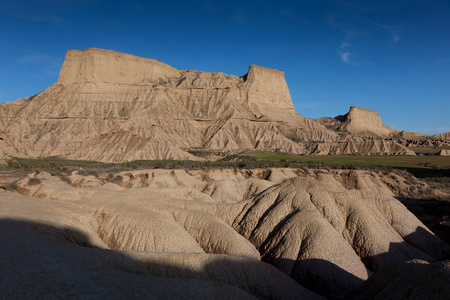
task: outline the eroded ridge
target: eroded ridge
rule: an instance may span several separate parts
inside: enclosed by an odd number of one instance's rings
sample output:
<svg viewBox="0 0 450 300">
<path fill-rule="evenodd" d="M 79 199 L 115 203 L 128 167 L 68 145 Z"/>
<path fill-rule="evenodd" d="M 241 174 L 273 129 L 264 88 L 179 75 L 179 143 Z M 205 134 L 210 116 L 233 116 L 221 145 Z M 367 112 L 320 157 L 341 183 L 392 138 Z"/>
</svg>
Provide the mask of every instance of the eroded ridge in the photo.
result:
<svg viewBox="0 0 450 300">
<path fill-rule="evenodd" d="M 450 248 L 430 231 L 396 199 L 388 184 L 393 177 L 369 171 L 279 169 L 225 170 L 145 170 L 84 176 L 74 171 L 68 178 L 44 172 L 32 173 L 17 183 L 16 192 L 2 192 L 0 200 L 1 239 L 5 255 L 0 257 L 12 267 L 1 269 L 2 286 L 11 296 L 40 295 L 49 291 L 55 295 L 79 295 L 83 286 L 87 295 L 129 294 L 117 280 L 132 280 L 138 295 L 170 297 L 180 294 L 195 298 L 255 297 L 261 299 L 317 299 L 321 297 L 349 298 L 363 286 L 373 289 L 367 280 L 389 266 L 416 259 L 433 264 L 448 255 Z M 98 286 L 110 287 L 109 291 L 97 290 Z M 163 291 L 170 286 L 174 286 L 169 295 Z M 29 278 L 22 283 L 20 277 Z"/>
<path fill-rule="evenodd" d="M 415 145 L 442 146 L 449 145 L 448 134 L 432 136 L 400 131 L 385 126 L 376 112 L 366 109 L 352 106 L 348 114 L 334 118 L 309 119 L 295 112 L 283 71 L 253 65 L 249 66 L 248 73 L 239 77 L 218 72 L 205 72 L 189 70 L 180 70 L 154 59 L 148 59 L 108 50 L 92 48 L 81 51 L 68 50 L 57 82 L 40 93 L 34 96 L 0 104 L 0 159 L 14 156 L 31 158 L 57 156 L 77 160 L 92 160 L 106 162 L 171 159 L 188 160 L 216 159 L 230 154 L 248 150 L 280 151 L 285 153 L 323 155 L 334 154 L 383 155 L 416 155 L 405 146 Z M 192 155 L 199 150 L 203 155 Z"/>
</svg>

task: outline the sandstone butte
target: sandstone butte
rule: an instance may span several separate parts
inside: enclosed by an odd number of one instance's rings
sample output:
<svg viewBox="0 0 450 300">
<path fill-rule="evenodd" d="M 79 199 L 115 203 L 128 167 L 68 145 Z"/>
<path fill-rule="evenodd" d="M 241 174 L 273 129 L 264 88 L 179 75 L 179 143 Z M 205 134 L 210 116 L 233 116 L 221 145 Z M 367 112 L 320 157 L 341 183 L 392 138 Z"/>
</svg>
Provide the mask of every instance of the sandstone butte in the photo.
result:
<svg viewBox="0 0 450 300">
<path fill-rule="evenodd" d="M 401 132 L 385 126 L 376 112 L 352 106 L 348 114 L 334 118 L 310 119 L 296 113 L 282 71 L 251 65 L 247 74 L 240 77 L 217 73 L 179 70 L 159 61 L 107 50 L 93 48 L 81 51 L 73 50 L 68 51 L 57 82 L 39 94 L 0 105 L 0 155 L 3 159 L 10 156 L 23 157 L 38 157 L 59 156 L 64 158 L 108 162 L 161 159 L 202 159 L 189 153 L 188 150 L 217 151 L 227 153 L 253 149 L 312 155 L 345 154 L 381 155 L 415 155 L 406 145 L 447 145 L 450 139 L 449 135 L 427 136 L 415 133 Z"/>
<path fill-rule="evenodd" d="M 430 189 L 425 183 L 412 181 L 395 173 L 386 174 L 369 171 L 279 169 L 243 170 L 143 170 L 119 173 L 113 178 L 107 174 L 83 175 L 76 171 L 66 176 L 44 172 L 30 173 L 16 183 L 15 192 L 0 190 L 0 292 L 4 299 L 81 298 L 124 299 L 326 299 L 446 299 L 450 291 L 450 247 L 435 235 L 397 200 L 389 185 L 417 191 Z"/>
</svg>

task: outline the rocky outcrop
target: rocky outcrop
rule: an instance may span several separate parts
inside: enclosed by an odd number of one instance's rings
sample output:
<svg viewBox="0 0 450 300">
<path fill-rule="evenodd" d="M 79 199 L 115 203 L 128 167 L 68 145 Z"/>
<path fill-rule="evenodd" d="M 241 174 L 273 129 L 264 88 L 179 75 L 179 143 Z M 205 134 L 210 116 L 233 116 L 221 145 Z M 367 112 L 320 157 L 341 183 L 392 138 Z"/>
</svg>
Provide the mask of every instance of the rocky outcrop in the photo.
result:
<svg viewBox="0 0 450 300">
<path fill-rule="evenodd" d="M 368 192 L 347 191 L 329 176 L 324 175 L 315 180 L 300 177 L 284 181 L 260 194 L 246 207 L 235 221 L 234 228 L 248 239 L 259 249 L 262 259 L 269 262 L 287 274 L 289 274 L 304 286 L 330 297 L 346 297 L 374 272 L 392 263 L 421 257 L 429 261 L 436 257 L 442 257 L 446 252 L 434 252 L 439 242 L 432 246 L 432 234 L 419 224 L 411 213 L 394 199 L 388 196 L 375 195 Z"/>
<path fill-rule="evenodd" d="M 107 50 L 93 48 L 81 51 L 73 50 L 68 51 L 57 82 L 37 95 L 0 105 L 0 156 L 37 157 L 59 156 L 72 159 L 117 162 L 134 160 L 177 159 L 197 160 L 202 158 L 191 155 L 187 150 L 225 151 L 231 153 L 253 149 L 300 154 L 348 153 L 353 154 L 410 154 L 403 144 L 392 146 L 382 146 L 387 136 L 397 131 L 383 125 L 378 114 L 372 111 L 355 107 L 340 121 L 335 119 L 328 128 L 319 122 L 296 114 L 282 71 L 251 65 L 247 74 L 240 77 L 225 74 L 176 69 L 159 61 Z M 378 138 L 380 142 L 355 147 L 359 150 L 331 150 L 351 139 L 356 144 L 360 143 L 356 138 L 366 135 Z M 330 143 L 330 149 L 316 149 L 312 146 L 319 142 Z"/>
<path fill-rule="evenodd" d="M 394 140 L 376 139 L 352 138 L 348 138 L 345 140 L 333 143 L 325 142 L 312 144 L 310 150 L 312 155 L 350 155 L 354 154 L 361 155 L 416 155 L 413 151 L 405 147 Z"/>
<path fill-rule="evenodd" d="M 450 141 L 450 132 L 446 132 L 446 133 L 437 134 L 433 136 L 435 138 L 441 140 Z"/>
<path fill-rule="evenodd" d="M 442 147 L 446 147 L 450 146 L 450 137 L 449 133 L 445 133 L 433 135 L 432 136 L 428 135 L 421 134 L 416 132 L 406 132 L 402 131 L 395 135 L 394 134 L 394 139 L 399 143 L 408 147 L 426 147 L 431 148 Z"/>
<path fill-rule="evenodd" d="M 450 156 L 450 149 L 441 149 L 438 154 L 438 155 L 443 156 Z"/>
<path fill-rule="evenodd" d="M 379 114 L 372 110 L 367 109 L 355 106 L 351 106 L 350 111 L 346 114 L 342 116 L 338 116 L 334 119 L 338 122 L 333 123 L 337 130 L 352 132 L 350 133 L 359 134 L 381 136 L 386 137 L 398 132 L 390 127 L 384 125 L 381 119 Z"/>
<path fill-rule="evenodd" d="M 418 259 L 432 264 L 448 255 L 450 247 L 433 234 L 400 203 L 395 199 L 384 175 L 368 171 L 320 170 L 279 169 L 234 170 L 140 170 L 120 173 L 113 179 L 107 174 L 83 176 L 76 171 L 64 178 L 43 172 L 30 174 L 16 184 L 17 193 L 1 192 L 0 217 L 2 252 L 0 263 L 8 264 L 8 268 L 0 268 L 0 288 L 7 297 L 35 295 L 68 295 L 84 293 L 100 297 L 129 296 L 129 290 L 137 291 L 135 295 L 150 297 L 227 298 L 231 297 L 269 299 L 318 299 L 322 296 L 347 299 L 361 287 L 367 279 L 395 263 Z M 170 294 L 163 294 L 171 285 Z"/>
</svg>

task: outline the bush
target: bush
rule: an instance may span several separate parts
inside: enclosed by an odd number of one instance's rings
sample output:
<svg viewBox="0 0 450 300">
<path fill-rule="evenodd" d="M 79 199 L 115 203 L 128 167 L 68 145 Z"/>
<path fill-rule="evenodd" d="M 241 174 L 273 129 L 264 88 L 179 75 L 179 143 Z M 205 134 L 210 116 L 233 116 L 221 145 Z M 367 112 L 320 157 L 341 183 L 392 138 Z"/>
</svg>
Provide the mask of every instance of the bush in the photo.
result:
<svg viewBox="0 0 450 300">
<path fill-rule="evenodd" d="M 123 176 L 119 175 L 117 175 L 109 182 L 117 184 L 123 181 Z"/>
<path fill-rule="evenodd" d="M 64 176 L 60 176 L 61 181 L 62 181 L 70 185 L 71 183 L 71 181 L 68 177 Z"/>
<path fill-rule="evenodd" d="M 11 192 L 17 191 L 18 187 L 17 183 L 15 182 L 10 184 L 9 184 L 4 188 L 8 191 L 12 191 Z"/>
<path fill-rule="evenodd" d="M 96 171 L 90 170 L 92 171 L 88 171 L 87 175 L 93 176 L 97 178 L 99 177 L 98 173 Z"/>
<path fill-rule="evenodd" d="M 27 185 L 30 186 L 38 185 L 41 184 L 41 180 L 38 178 L 30 178 L 28 181 Z"/>
<path fill-rule="evenodd" d="M 108 182 L 111 182 L 114 177 L 114 174 L 113 173 L 109 173 L 106 178 L 107 183 Z"/>
<path fill-rule="evenodd" d="M 309 176 L 310 172 L 308 167 L 304 167 L 303 170 L 307 176 L 308 174 Z"/>
</svg>

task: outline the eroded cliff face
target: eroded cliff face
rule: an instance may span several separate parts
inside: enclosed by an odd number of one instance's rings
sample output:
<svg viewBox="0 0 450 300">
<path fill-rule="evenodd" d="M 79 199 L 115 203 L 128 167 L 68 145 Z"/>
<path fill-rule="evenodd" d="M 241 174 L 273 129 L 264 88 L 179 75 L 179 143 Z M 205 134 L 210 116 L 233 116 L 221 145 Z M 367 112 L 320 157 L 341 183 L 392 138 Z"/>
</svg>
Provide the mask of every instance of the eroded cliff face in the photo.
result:
<svg viewBox="0 0 450 300">
<path fill-rule="evenodd" d="M 144 59 L 128 54 L 120 53 L 108 50 L 92 48 L 84 51 L 72 50 L 67 51 L 66 57 L 60 72 L 58 83 L 65 85 L 91 83 L 89 82 L 115 84 L 139 84 L 152 83 L 180 76 L 180 71 L 168 65 L 153 59 Z"/>
<path fill-rule="evenodd" d="M 351 106 L 349 111 L 346 115 L 341 118 L 342 122 L 339 126 L 341 130 L 346 130 L 353 133 L 358 133 L 373 134 L 383 136 L 388 136 L 392 134 L 398 132 L 390 127 L 385 126 L 381 120 L 380 115 L 375 111 L 355 106 Z"/>
<path fill-rule="evenodd" d="M 202 159 L 187 153 L 189 149 L 224 151 L 232 152 L 254 149 L 302 154 L 315 154 L 315 143 L 328 143 L 333 146 L 320 147 L 320 154 L 330 154 L 349 151 L 343 149 L 335 151 L 335 146 L 350 138 L 338 128 L 332 131 L 319 122 L 303 117 L 295 112 L 283 72 L 258 66 L 250 65 L 248 73 L 240 77 L 218 73 L 179 70 L 159 61 L 101 49 L 87 49 L 82 51 L 74 50 L 68 51 L 57 82 L 37 95 L 0 105 L 0 148 L 3 156 L 42 157 L 58 155 L 65 158 L 116 162 L 141 159 Z M 341 124 L 344 131 L 359 132 L 372 131 L 372 136 L 382 139 L 394 131 L 383 125 L 378 115 L 374 111 L 370 129 L 361 125 L 361 109 L 352 109 L 346 121 Z M 372 147 L 369 154 L 412 154 L 403 146 L 391 140 L 394 145 L 380 152 Z M 358 154 L 365 154 L 371 143 L 360 146 Z M 395 147 L 395 153 L 389 151 Z"/>
</svg>

